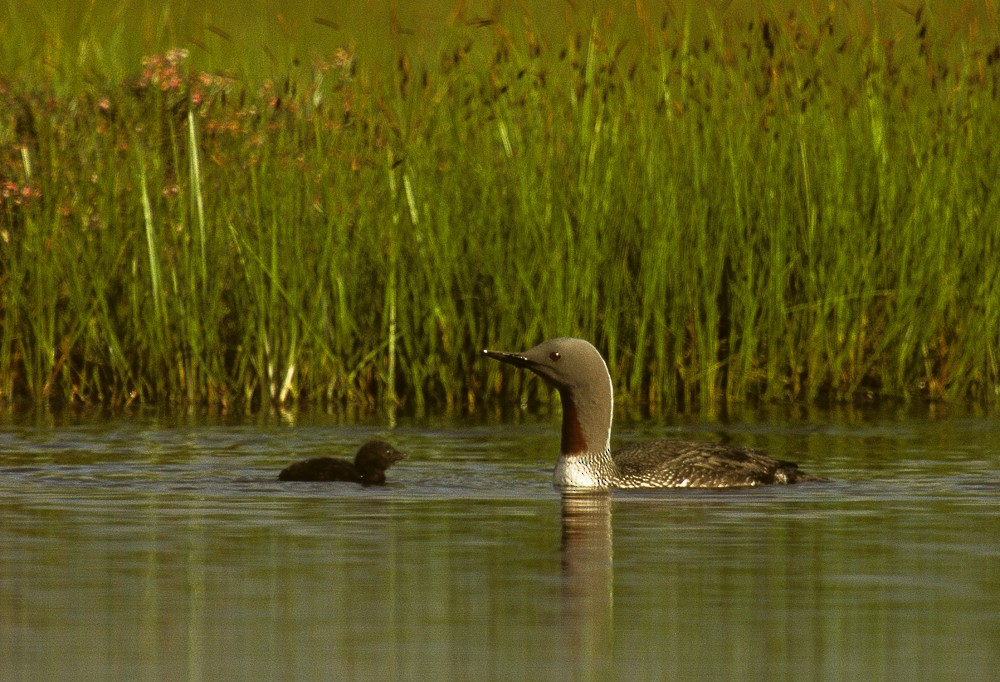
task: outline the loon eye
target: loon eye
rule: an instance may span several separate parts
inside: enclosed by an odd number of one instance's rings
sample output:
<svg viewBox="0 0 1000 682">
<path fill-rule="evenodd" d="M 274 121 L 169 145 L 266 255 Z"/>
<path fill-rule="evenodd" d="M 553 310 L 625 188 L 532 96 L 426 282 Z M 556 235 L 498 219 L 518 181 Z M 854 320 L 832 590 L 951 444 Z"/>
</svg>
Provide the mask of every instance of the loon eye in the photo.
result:
<svg viewBox="0 0 1000 682">
<path fill-rule="evenodd" d="M 549 356 L 551 361 L 556 362 L 560 360 L 561 356 L 559 352 L 553 351 Z"/>
</svg>

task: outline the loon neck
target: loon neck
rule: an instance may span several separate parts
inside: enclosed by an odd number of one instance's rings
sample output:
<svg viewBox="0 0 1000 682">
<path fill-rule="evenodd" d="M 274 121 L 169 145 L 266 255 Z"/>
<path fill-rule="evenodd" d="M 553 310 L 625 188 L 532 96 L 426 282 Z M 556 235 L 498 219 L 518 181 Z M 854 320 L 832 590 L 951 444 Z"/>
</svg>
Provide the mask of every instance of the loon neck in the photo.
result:
<svg viewBox="0 0 1000 682">
<path fill-rule="evenodd" d="M 605 488 L 613 486 L 620 474 L 610 454 L 610 434 L 612 418 L 612 404 L 609 376 L 606 392 L 602 390 L 585 392 L 582 396 L 569 389 L 560 390 L 563 409 L 561 452 L 554 474 L 554 484 L 561 487 Z"/>
<path fill-rule="evenodd" d="M 613 390 L 610 376 L 606 364 L 600 359 L 600 370 L 592 373 L 581 381 L 557 386 L 561 399 L 563 415 L 561 453 L 567 455 L 609 451 L 613 411 Z"/>
</svg>

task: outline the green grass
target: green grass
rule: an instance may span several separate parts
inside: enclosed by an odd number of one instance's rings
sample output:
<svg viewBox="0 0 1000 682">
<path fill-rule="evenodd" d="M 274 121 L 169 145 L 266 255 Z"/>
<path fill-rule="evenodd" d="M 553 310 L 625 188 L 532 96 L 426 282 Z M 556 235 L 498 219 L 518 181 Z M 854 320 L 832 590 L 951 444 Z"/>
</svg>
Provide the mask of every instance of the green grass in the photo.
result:
<svg viewBox="0 0 1000 682">
<path fill-rule="evenodd" d="M 294 29 L 268 41 L 263 66 L 252 51 L 209 49 L 228 41 L 210 16 L 197 37 L 183 38 L 165 14 L 148 16 L 146 58 L 122 65 L 116 59 L 137 50 L 120 28 L 102 42 L 96 17 L 78 24 L 76 42 L 39 54 L 27 34 L 14 31 L 11 4 L 0 94 L 0 401 L 154 403 L 248 409 L 309 402 L 368 411 L 385 403 L 411 410 L 469 410 L 498 399 L 530 398 L 544 389 L 479 357 L 480 348 L 522 349 L 550 336 L 589 337 L 608 357 L 620 401 L 659 410 L 707 408 L 745 400 L 849 401 L 870 398 L 971 400 L 995 406 L 1000 398 L 1000 284 L 997 126 L 1000 115 L 1000 43 L 996 18 L 878 4 L 880 23 L 842 10 L 769 9 L 751 15 L 623 12 L 561 25 L 550 16 L 455 14 L 433 22 L 432 38 L 383 28 L 361 38 L 326 28 L 338 46 L 309 53 Z M 373 39 L 386 57 L 368 59 Z"/>
</svg>

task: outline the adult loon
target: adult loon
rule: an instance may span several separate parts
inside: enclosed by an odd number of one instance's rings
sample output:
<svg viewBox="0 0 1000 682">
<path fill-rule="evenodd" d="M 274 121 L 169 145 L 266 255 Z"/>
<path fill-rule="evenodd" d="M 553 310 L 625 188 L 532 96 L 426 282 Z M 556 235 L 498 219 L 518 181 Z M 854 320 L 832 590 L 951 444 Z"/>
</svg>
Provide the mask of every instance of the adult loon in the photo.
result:
<svg viewBox="0 0 1000 682">
<path fill-rule="evenodd" d="M 278 479 L 282 481 L 339 481 L 359 483 L 365 486 L 386 484 L 385 472 L 391 465 L 408 456 L 384 441 L 374 440 L 365 443 L 358 451 L 353 462 L 329 457 L 319 457 L 293 463 L 280 472 Z"/>
<path fill-rule="evenodd" d="M 485 356 L 534 372 L 560 392 L 563 410 L 561 451 L 554 473 L 554 486 L 572 488 L 741 487 L 768 484 L 783 484 L 822 479 L 799 470 L 795 463 L 774 459 L 756 449 L 711 443 L 659 440 L 632 445 L 612 453 L 610 447 L 613 401 L 612 383 L 607 366 L 597 349 L 587 341 L 575 338 L 555 338 L 520 353 L 483 350 Z"/>
</svg>

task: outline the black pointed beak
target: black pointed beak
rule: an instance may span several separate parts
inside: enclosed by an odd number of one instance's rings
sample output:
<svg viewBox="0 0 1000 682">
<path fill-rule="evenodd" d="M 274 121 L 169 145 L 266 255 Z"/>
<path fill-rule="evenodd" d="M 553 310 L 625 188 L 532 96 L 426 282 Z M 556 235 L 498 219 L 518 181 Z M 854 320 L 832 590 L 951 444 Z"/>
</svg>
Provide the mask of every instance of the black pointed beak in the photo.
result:
<svg viewBox="0 0 1000 682">
<path fill-rule="evenodd" d="M 408 453 L 405 453 L 400 451 L 396 451 L 390 454 L 390 459 L 394 462 L 399 461 L 408 457 Z"/>
<path fill-rule="evenodd" d="M 521 353 L 511 353 L 484 349 L 483 354 L 493 359 L 522 368 L 531 368 L 534 363 Z"/>
</svg>

